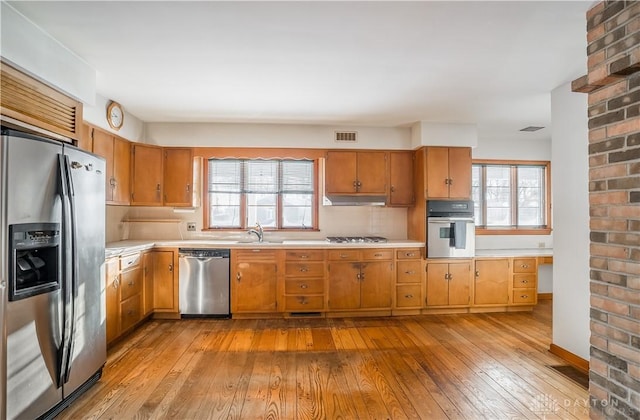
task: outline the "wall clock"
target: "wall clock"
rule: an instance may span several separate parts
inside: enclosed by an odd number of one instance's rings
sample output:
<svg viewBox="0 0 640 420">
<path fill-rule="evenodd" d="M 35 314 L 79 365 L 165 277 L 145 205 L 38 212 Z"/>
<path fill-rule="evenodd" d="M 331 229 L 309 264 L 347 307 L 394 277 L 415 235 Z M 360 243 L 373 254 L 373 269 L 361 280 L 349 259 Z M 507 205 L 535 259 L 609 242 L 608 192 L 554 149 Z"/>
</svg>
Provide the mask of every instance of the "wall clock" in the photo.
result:
<svg viewBox="0 0 640 420">
<path fill-rule="evenodd" d="M 111 101 L 107 108 L 107 115 L 106 115 L 109 126 L 114 129 L 118 130 L 122 127 L 124 120 L 124 113 L 121 105 L 115 101 Z"/>
</svg>

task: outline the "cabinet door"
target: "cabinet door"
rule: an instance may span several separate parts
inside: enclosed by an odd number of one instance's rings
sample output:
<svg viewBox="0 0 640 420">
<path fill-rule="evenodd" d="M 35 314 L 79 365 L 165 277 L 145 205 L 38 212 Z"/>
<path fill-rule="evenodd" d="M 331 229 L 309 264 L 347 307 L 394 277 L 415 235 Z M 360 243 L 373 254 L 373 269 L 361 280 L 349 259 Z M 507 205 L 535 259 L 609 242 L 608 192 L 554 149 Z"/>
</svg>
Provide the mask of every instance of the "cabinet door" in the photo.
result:
<svg viewBox="0 0 640 420">
<path fill-rule="evenodd" d="M 188 207 L 192 206 L 193 170 L 193 153 L 191 148 L 168 148 L 164 150 L 163 178 L 164 196 L 164 205 L 177 207 L 181 206 Z"/>
<path fill-rule="evenodd" d="M 508 287 L 509 279 L 509 261 L 506 259 L 478 260 L 475 261 L 475 276 L 474 299 L 474 305 L 503 304 L 507 304 L 509 299 Z"/>
<path fill-rule="evenodd" d="M 428 147 L 427 152 L 426 170 L 427 172 L 427 193 L 429 198 L 449 198 L 449 149 L 445 147 Z"/>
<path fill-rule="evenodd" d="M 449 305 L 449 282 L 448 278 L 449 272 L 447 263 L 427 263 L 427 271 L 426 306 L 434 306 Z"/>
<path fill-rule="evenodd" d="M 78 141 L 77 146 L 81 149 L 92 153 L 93 147 L 93 129 L 88 123 L 83 123 L 81 129 L 80 138 Z"/>
<path fill-rule="evenodd" d="M 113 184 L 115 183 L 113 168 L 114 170 L 114 141 L 113 136 L 100 130 L 93 130 L 93 143 L 92 147 L 93 153 L 94 153 L 106 159 L 106 172 L 105 176 L 106 180 L 106 202 L 109 203 L 113 202 L 114 190 Z"/>
<path fill-rule="evenodd" d="M 453 263 L 449 264 L 449 305 L 468 305 L 470 302 L 470 291 L 471 269 L 471 262 L 465 262 L 463 263 Z"/>
<path fill-rule="evenodd" d="M 469 199 L 471 196 L 471 173 L 472 165 L 471 148 L 463 147 L 458 148 L 449 148 L 449 154 L 448 158 L 449 166 L 449 176 L 450 180 L 449 187 L 449 197 L 452 198 Z"/>
<path fill-rule="evenodd" d="M 105 261 L 105 281 L 106 288 L 105 292 L 106 304 L 106 341 L 109 343 L 118 337 L 120 325 L 120 304 L 119 285 L 120 281 L 119 274 L 119 258 L 111 258 Z"/>
<path fill-rule="evenodd" d="M 275 312 L 277 309 L 277 266 L 276 262 L 264 261 L 266 262 L 239 262 L 235 265 L 232 280 L 233 287 L 232 294 L 232 303 L 233 301 L 232 313 L 251 312 Z"/>
<path fill-rule="evenodd" d="M 143 256 L 143 314 L 146 316 L 154 310 L 154 252 L 146 252 Z"/>
<path fill-rule="evenodd" d="M 357 192 L 357 167 L 356 152 L 330 151 L 326 153 L 325 170 L 325 189 L 327 194 L 336 193 L 353 193 Z"/>
<path fill-rule="evenodd" d="M 410 205 L 414 203 L 413 164 L 413 152 L 390 152 L 390 182 L 389 205 Z"/>
<path fill-rule="evenodd" d="M 392 305 L 392 291 L 391 286 L 392 284 L 394 263 L 389 261 L 385 262 L 365 262 L 361 263 L 361 279 L 360 284 L 361 288 L 360 293 L 361 298 L 360 307 L 363 309 L 376 308 L 390 308 Z"/>
<path fill-rule="evenodd" d="M 152 261 L 153 259 L 153 305 L 155 310 L 159 310 L 165 312 L 178 312 L 178 303 L 176 290 L 177 284 L 174 268 L 174 253 L 171 251 L 154 251 L 149 254 L 153 254 Z"/>
<path fill-rule="evenodd" d="M 146 205 L 155 206 L 162 205 L 162 180 L 163 176 L 162 167 L 162 148 L 153 146 L 133 144 L 133 164 L 131 205 Z"/>
<path fill-rule="evenodd" d="M 346 262 L 344 263 L 331 263 L 329 266 L 329 276 L 328 280 L 329 284 L 328 292 L 329 296 L 329 309 L 356 309 L 360 308 L 360 263 L 354 262 Z"/>
<path fill-rule="evenodd" d="M 130 142 L 115 136 L 113 151 L 114 156 L 113 161 L 113 176 L 112 187 L 113 195 L 112 200 L 113 204 L 119 204 L 128 205 L 130 201 L 130 195 L 131 149 Z"/>
<path fill-rule="evenodd" d="M 386 159 L 387 153 L 375 151 L 373 152 L 357 152 L 357 192 L 365 194 L 386 194 L 387 190 L 387 172 Z"/>
</svg>

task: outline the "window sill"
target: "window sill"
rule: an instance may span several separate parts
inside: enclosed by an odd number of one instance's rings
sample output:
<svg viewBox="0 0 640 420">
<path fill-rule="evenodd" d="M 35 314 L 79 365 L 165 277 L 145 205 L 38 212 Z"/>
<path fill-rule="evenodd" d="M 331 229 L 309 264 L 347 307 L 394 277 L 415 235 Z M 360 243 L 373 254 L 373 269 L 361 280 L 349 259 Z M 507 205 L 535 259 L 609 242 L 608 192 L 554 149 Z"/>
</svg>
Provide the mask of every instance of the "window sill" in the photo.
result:
<svg viewBox="0 0 640 420">
<path fill-rule="evenodd" d="M 550 228 L 529 229 L 515 228 L 476 228 L 475 235 L 547 235 L 551 234 L 552 229 Z"/>
</svg>

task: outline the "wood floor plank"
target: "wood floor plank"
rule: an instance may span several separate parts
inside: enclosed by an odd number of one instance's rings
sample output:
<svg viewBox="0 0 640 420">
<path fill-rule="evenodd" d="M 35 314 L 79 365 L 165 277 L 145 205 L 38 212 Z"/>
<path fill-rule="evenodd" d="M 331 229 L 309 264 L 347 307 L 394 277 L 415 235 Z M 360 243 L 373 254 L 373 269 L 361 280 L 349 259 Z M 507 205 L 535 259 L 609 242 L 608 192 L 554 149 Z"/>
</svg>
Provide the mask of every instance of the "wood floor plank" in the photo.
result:
<svg viewBox="0 0 640 420">
<path fill-rule="evenodd" d="M 267 419 L 271 420 L 316 419 L 389 419 L 412 418 L 435 419 L 485 419 L 588 418 L 587 408 L 565 403 L 588 401 L 587 390 L 546 366 L 563 362 L 548 352 L 551 333 L 551 302 L 540 303 L 533 312 L 399 317 L 244 320 L 195 319 L 191 320 L 153 320 L 141 326 L 124 340 L 110 348 L 103 378 L 59 415 L 58 419 Z"/>
</svg>

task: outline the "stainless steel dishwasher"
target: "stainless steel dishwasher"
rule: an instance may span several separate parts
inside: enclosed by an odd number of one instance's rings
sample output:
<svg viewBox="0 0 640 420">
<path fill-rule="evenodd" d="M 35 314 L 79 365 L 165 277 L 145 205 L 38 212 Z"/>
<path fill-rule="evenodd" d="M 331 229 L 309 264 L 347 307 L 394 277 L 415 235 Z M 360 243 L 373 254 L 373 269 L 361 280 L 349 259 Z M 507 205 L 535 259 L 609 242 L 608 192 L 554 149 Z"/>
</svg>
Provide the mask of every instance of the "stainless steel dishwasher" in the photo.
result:
<svg viewBox="0 0 640 420">
<path fill-rule="evenodd" d="M 181 316 L 186 317 L 230 317 L 230 284 L 229 273 L 230 249 L 201 249 L 179 248 L 179 301 Z"/>
</svg>

